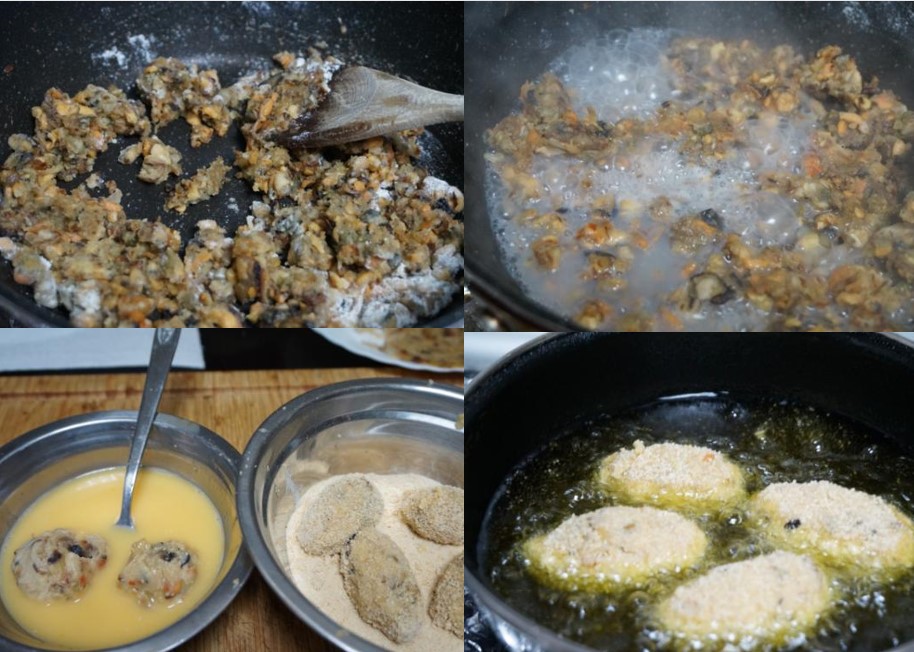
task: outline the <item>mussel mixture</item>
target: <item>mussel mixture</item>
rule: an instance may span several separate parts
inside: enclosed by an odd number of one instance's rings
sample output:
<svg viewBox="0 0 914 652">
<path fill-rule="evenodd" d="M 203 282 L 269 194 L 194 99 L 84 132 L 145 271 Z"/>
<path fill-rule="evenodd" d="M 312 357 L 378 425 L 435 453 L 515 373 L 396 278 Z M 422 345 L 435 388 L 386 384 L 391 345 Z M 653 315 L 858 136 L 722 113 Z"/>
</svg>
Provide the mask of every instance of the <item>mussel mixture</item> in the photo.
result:
<svg viewBox="0 0 914 652">
<path fill-rule="evenodd" d="M 632 30 L 575 46 L 553 63 L 549 72 L 520 88 L 520 107 L 488 132 L 489 205 L 494 229 L 519 281 L 538 302 L 587 329 L 667 331 L 696 330 L 904 330 L 914 322 L 914 192 L 903 181 L 914 136 L 914 113 L 835 45 L 805 57 L 787 44 L 769 50 L 752 42 L 680 37 L 668 31 Z"/>
<path fill-rule="evenodd" d="M 136 85 L 146 105 L 130 98 L 119 88 L 90 85 L 72 96 L 56 88 L 49 89 L 40 105 L 33 108 L 35 133 L 10 135 L 11 153 L 0 171 L 0 254 L 12 263 L 15 282 L 30 286 L 39 305 L 64 309 L 76 326 L 406 326 L 440 311 L 456 294 L 462 274 L 462 192 L 419 166 L 420 131 L 345 145 L 332 152 L 313 150 L 290 152 L 271 138 L 297 116 L 315 107 L 329 91 L 328 82 L 342 62 L 313 48 L 304 58 L 285 51 L 273 57 L 280 69 L 251 75 L 224 89 L 216 72 L 174 59 L 156 58 L 142 72 Z M 155 135 L 156 129 L 182 117 L 191 127 L 190 146 L 198 147 L 226 134 L 234 119 L 242 122 L 245 150 L 235 152 L 234 167 L 220 158 L 175 183 L 158 214 L 126 216 L 122 189 L 93 172 L 97 156 L 113 143 L 131 139 L 118 158 L 123 165 L 141 162 L 139 180 L 157 184 L 183 173 L 178 143 L 165 143 Z M 246 180 L 261 197 L 250 207 L 246 224 L 227 234 L 217 213 L 196 223 L 196 235 L 187 243 L 160 219 L 168 210 L 182 215 L 189 205 L 205 201 L 218 193 L 231 172 Z"/>
</svg>

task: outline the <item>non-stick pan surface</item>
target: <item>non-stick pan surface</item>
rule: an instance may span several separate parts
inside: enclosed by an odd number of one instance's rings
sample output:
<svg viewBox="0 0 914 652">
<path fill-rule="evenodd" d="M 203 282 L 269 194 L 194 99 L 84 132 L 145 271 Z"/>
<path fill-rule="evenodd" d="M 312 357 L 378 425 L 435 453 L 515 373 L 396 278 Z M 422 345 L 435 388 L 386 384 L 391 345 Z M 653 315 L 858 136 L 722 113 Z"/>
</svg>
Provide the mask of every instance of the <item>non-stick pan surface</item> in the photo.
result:
<svg viewBox="0 0 914 652">
<path fill-rule="evenodd" d="M 156 56 L 172 56 L 217 70 L 225 87 L 247 72 L 272 66 L 271 55 L 284 50 L 301 52 L 323 40 L 328 52 L 348 63 L 360 63 L 408 78 L 425 86 L 452 93 L 463 93 L 463 7 L 458 3 L 240 2 L 224 3 L 178 2 L 62 3 L 6 3 L 0 17 L 0 154 L 4 159 L 10 153 L 5 141 L 11 133 L 33 133 L 31 107 L 40 104 L 46 90 L 55 86 L 71 95 L 91 83 L 99 85 L 117 84 L 137 99 L 134 81 L 147 62 Z M 130 139 L 123 138 L 100 157 L 95 169 L 106 179 L 114 179 L 125 194 L 123 202 L 128 217 L 162 221 L 181 232 L 184 243 L 189 240 L 199 219 L 216 219 L 231 234 L 243 222 L 256 195 L 244 181 L 231 177 L 220 196 L 192 207 L 181 217 L 163 210 L 164 188 L 140 183 L 136 178 L 137 167 L 117 164 L 117 154 Z M 432 126 L 424 163 L 432 173 L 459 187 L 463 187 L 463 125 Z M 181 119 L 160 130 L 162 139 L 180 149 L 185 172 L 192 172 L 220 155 L 233 162 L 233 150 L 244 147 L 237 123 L 227 134 L 196 150 L 189 146 L 189 128 Z M 11 314 L 20 325 L 68 325 L 65 313 L 41 308 L 31 300 L 31 290 L 12 282 L 10 265 L 0 259 L 0 310 Z M 443 327 L 462 316 L 462 298 L 456 298 L 446 310 L 422 325 Z"/>
<path fill-rule="evenodd" d="M 914 403 L 911 399 L 914 382 L 914 347 L 895 337 L 872 334 L 608 334 L 576 333 L 555 335 L 535 341 L 475 380 L 466 395 L 466 464 L 473 469 L 473 482 L 466 487 L 466 583 L 482 609 L 496 618 L 504 632 L 515 631 L 520 650 L 581 650 L 581 646 L 565 642 L 505 605 L 490 592 L 481 563 L 484 553 L 481 532 L 486 510 L 496 492 L 514 468 L 549 441 L 572 430 L 576 425 L 599 416 L 618 414 L 653 403 L 660 398 L 708 392 L 763 399 L 786 400 L 816 407 L 846 418 L 895 441 L 901 448 L 914 452 Z M 898 649 L 914 652 L 914 641 Z M 519 646 L 526 638 L 533 643 L 529 649 Z"/>
<path fill-rule="evenodd" d="M 914 85 L 911 74 L 914 67 L 914 3 L 888 2 L 869 3 L 745 2 L 622 2 L 590 3 L 521 2 L 515 3 L 466 3 L 466 167 L 467 279 L 472 289 L 484 299 L 537 330 L 580 330 L 578 326 L 531 300 L 512 277 L 497 244 L 485 201 L 485 132 L 515 109 L 520 87 L 526 81 L 538 78 L 552 60 L 571 46 L 616 29 L 647 27 L 679 29 L 688 34 L 718 38 L 747 38 L 768 46 L 791 43 L 807 56 L 828 44 L 836 44 L 855 57 L 863 73 L 878 76 L 882 87 L 894 90 L 909 107 L 914 106 Z"/>
</svg>

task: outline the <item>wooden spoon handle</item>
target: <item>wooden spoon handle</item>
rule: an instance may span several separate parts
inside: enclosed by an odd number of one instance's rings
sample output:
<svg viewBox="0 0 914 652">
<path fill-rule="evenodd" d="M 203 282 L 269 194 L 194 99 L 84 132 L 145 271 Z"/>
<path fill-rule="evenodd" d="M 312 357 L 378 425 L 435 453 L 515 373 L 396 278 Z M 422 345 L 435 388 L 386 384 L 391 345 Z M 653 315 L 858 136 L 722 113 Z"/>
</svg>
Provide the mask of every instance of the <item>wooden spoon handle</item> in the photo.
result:
<svg viewBox="0 0 914 652">
<path fill-rule="evenodd" d="M 463 97 L 432 90 L 382 72 L 361 66 L 341 68 L 330 81 L 330 93 L 318 107 L 293 121 L 288 131 L 275 139 L 289 149 L 335 145 L 438 123 L 463 120 Z"/>
</svg>

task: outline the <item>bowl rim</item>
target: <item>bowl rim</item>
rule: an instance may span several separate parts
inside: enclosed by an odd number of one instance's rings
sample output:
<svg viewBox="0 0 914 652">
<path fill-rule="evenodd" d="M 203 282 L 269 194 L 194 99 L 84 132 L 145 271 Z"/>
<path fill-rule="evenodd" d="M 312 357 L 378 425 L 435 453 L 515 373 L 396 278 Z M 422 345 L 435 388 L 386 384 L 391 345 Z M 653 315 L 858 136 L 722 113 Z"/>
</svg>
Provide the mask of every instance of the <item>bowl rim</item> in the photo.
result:
<svg viewBox="0 0 914 652">
<path fill-rule="evenodd" d="M 220 582 L 213 587 L 205 598 L 194 607 L 192 611 L 168 627 L 145 638 L 124 645 L 98 649 L 94 652 L 147 652 L 158 651 L 167 652 L 190 640 L 217 619 L 237 596 L 246 583 L 254 566 L 244 541 L 244 530 L 238 553 Z M 69 416 L 40 426 L 20 435 L 0 448 L 0 464 L 19 452 L 48 438 L 62 436 L 78 428 L 102 424 L 135 423 L 139 412 L 127 410 L 109 410 L 92 412 Z M 195 429 L 228 460 L 234 472 L 232 488 L 237 496 L 238 470 L 242 455 L 223 437 L 206 427 L 191 420 L 160 412 L 155 417 L 154 424 L 180 430 Z M 0 634 L 0 647 L 10 652 L 35 652 L 35 648 L 11 640 Z M 39 650 L 53 650 L 56 648 L 37 648 Z M 237 520 L 237 500 L 234 505 Z"/>
<path fill-rule="evenodd" d="M 340 637 L 340 631 L 348 631 L 305 598 L 275 560 L 257 524 L 253 481 L 265 446 L 276 431 L 307 406 L 326 399 L 359 391 L 378 389 L 417 392 L 464 400 L 464 395 L 460 388 L 435 381 L 423 381 L 399 378 L 372 378 L 344 381 L 312 389 L 285 403 L 266 418 L 249 441 L 244 451 L 238 481 L 238 511 L 245 540 L 255 564 L 266 583 L 297 618 L 324 638 L 347 652 L 387 652 L 383 648 L 353 633 Z"/>
<path fill-rule="evenodd" d="M 557 652 L 594 652 L 594 648 L 563 637 L 511 606 L 484 583 L 464 561 L 465 589 L 473 600 L 485 623 L 496 633 L 496 637 L 507 649 L 511 649 L 497 633 L 499 622 L 512 629 L 525 639 L 543 647 L 533 649 L 553 650 Z M 601 332 L 553 332 L 536 337 L 502 356 L 474 378 L 466 393 L 468 399 L 472 399 L 475 392 L 488 380 L 494 379 L 514 361 L 530 354 L 542 345 L 559 338 L 585 337 L 589 335 L 618 336 L 618 333 Z M 914 341 L 894 332 L 882 333 L 855 333 L 840 335 L 858 340 L 869 338 L 905 345 L 914 351 Z M 914 652 L 914 641 L 907 641 L 884 652 Z M 493 623 L 490 615 L 498 619 Z"/>
</svg>

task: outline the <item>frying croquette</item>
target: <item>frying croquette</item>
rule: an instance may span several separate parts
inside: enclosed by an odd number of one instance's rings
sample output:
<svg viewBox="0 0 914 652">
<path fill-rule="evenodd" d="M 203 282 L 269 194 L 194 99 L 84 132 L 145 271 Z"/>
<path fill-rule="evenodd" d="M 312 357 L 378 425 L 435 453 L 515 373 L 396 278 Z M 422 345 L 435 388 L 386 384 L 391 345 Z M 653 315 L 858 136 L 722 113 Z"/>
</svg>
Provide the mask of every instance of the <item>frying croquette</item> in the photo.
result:
<svg viewBox="0 0 914 652">
<path fill-rule="evenodd" d="M 321 555 L 339 552 L 344 543 L 363 528 L 372 527 L 380 520 L 383 510 L 383 500 L 377 488 L 365 478 L 356 476 L 342 477 L 325 488 L 303 516 L 297 535 L 298 542 L 306 553 L 313 555 Z"/>
<path fill-rule="evenodd" d="M 637 585 L 652 576 L 664 573 L 676 573 L 696 563 L 703 555 L 707 546 L 707 537 L 695 523 L 678 514 L 650 507 L 613 506 L 570 517 L 549 533 L 532 538 L 523 545 L 523 551 L 529 562 L 531 571 L 538 580 L 550 585 L 569 590 L 610 590 L 621 585 Z"/>
<path fill-rule="evenodd" d="M 657 622 L 675 638 L 690 638 L 690 644 L 695 646 L 695 639 L 712 639 L 738 645 L 747 639 L 784 641 L 813 626 L 821 613 L 829 607 L 831 596 L 828 577 L 810 558 L 785 551 L 778 551 L 770 554 L 716 567 L 702 576 L 679 587 L 655 609 Z"/>
<path fill-rule="evenodd" d="M 107 559 L 107 543 L 101 536 L 77 534 L 67 529 L 55 529 L 32 538 L 14 552 L 12 568 L 16 582 L 20 589 L 32 598 L 43 601 L 74 599 L 87 588 L 96 572 L 105 566 Z"/>
<path fill-rule="evenodd" d="M 664 443 L 647 446 L 640 440 L 635 440 L 632 450 L 624 449 L 606 457 L 600 465 L 599 482 L 613 493 L 627 500 L 661 507 L 695 509 L 719 509 L 738 502 L 745 496 L 745 485 L 742 471 L 722 454 L 708 448 L 674 443 Z"/>
<path fill-rule="evenodd" d="M 914 524 L 900 510 L 879 497 L 825 481 L 814 481 L 805 483 L 779 483 L 770 485 L 751 499 L 748 510 L 752 521 L 773 544 L 815 557 L 828 565 L 865 575 L 875 571 L 894 572 L 914 565 Z"/>
</svg>

